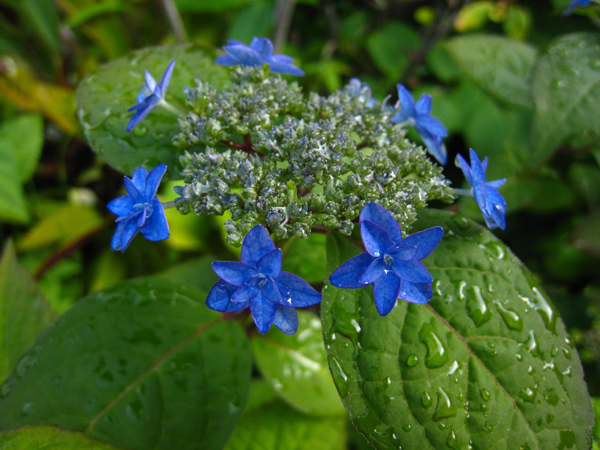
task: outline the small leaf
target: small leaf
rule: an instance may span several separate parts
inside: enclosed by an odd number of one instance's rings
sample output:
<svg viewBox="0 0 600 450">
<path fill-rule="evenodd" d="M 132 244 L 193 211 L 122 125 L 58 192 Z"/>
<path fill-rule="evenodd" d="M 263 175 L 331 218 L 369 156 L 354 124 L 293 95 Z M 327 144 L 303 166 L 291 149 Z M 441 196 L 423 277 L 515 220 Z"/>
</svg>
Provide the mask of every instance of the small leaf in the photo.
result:
<svg viewBox="0 0 600 450">
<path fill-rule="evenodd" d="M 251 341 L 256 364 L 263 375 L 272 385 L 281 397 L 298 409 L 303 412 L 318 415 L 335 415 L 344 414 L 344 410 L 337 393 L 327 366 L 327 358 L 324 351 L 320 321 L 313 314 L 298 310 L 299 322 L 298 333 L 291 335 L 285 335 L 277 329 L 273 329 L 264 336 L 259 335 L 253 336 Z"/>
<path fill-rule="evenodd" d="M 536 49 L 525 43 L 497 36 L 487 35 L 470 35 L 453 38 L 446 43 L 446 48 L 462 72 L 489 93 L 503 101 L 516 105 L 530 107 L 531 103 L 528 81 L 529 74 L 536 55 Z"/>
<path fill-rule="evenodd" d="M 165 99 L 184 111 L 186 98 L 183 88 L 195 86 L 195 77 L 218 88 L 228 82 L 226 69 L 218 65 L 199 48 L 193 45 L 168 46 L 158 47 L 139 51 L 101 66 L 98 70 L 84 79 L 80 84 L 77 91 L 77 99 L 79 119 L 84 128 L 85 135 L 92 147 L 108 164 L 125 173 L 131 175 L 136 168 L 143 166 L 150 169 L 161 163 L 169 165 L 169 178 L 177 178 L 179 158 L 184 151 L 173 147 L 172 138 L 179 130 L 177 122 L 178 116 L 163 108 L 156 108 L 131 132 L 127 133 L 125 129 L 132 114 L 128 109 L 136 104 L 136 99 L 140 89 L 140 85 L 144 83 L 144 71 L 148 70 L 158 81 L 172 59 L 177 61 Z"/>
<path fill-rule="evenodd" d="M 60 429 L 51 425 L 42 425 L 38 426 L 28 426 L 4 433 L 0 434 L 0 450 L 119 450 L 108 443 L 86 437 L 81 433 L 69 430 Z"/>
<path fill-rule="evenodd" d="M 283 449 L 306 450 L 344 450 L 346 437 L 346 417 L 329 417 L 325 418 L 308 416 L 296 411 L 282 402 L 278 401 L 252 410 L 243 416 L 233 433 L 224 450 L 279 450 Z"/>
<path fill-rule="evenodd" d="M 10 240 L 5 246 L 0 265 L 0 346 L 3 350 L 0 354 L 0 381 L 3 381 L 16 366 L 21 356 L 31 345 L 40 332 L 52 321 L 54 315 L 50 307 L 38 289 L 35 282 L 27 270 L 19 265 L 16 256 L 14 246 Z"/>
<path fill-rule="evenodd" d="M 6 121 L 0 126 L 0 139 L 6 139 L 11 143 L 14 152 L 13 156 L 17 166 L 19 181 L 23 183 L 31 178 L 35 171 L 40 156 L 44 141 L 43 126 L 43 121 L 40 115 L 29 114 L 19 116 L 14 119 Z"/>
<path fill-rule="evenodd" d="M 532 93 L 536 108 L 532 134 L 533 147 L 531 157 L 531 164 L 539 164 L 554 152 L 559 145 L 569 138 L 575 137 L 580 140 L 580 145 L 597 141 L 600 131 L 600 123 L 597 119 L 600 114 L 600 104 L 596 100 L 600 95 L 600 35 L 595 33 L 574 33 L 561 36 L 550 44 L 540 56 L 532 72 Z"/>
<path fill-rule="evenodd" d="M 99 438 L 118 446 L 133 450 L 160 449 L 221 449 L 240 415 L 246 399 L 250 375 L 250 359 L 247 340 L 238 323 L 227 320 L 204 305 L 205 295 L 200 291 L 165 280 L 151 279 L 138 279 L 90 295 L 79 301 L 48 328 L 23 357 L 0 390 L 0 428 L 8 430 L 25 425 L 51 423 L 60 427 L 83 431 L 86 436 Z"/>
<path fill-rule="evenodd" d="M 423 449 L 461 448 L 488 449 L 493 442 L 502 442 L 502 448 L 552 450 L 563 448 L 590 449 L 593 416 L 579 358 L 560 318 L 532 277 L 513 254 L 488 231 L 457 215 L 445 212 L 422 210 L 414 227 L 414 232 L 440 224 L 446 229 L 442 242 L 424 262 L 433 277 L 433 298 L 428 305 L 420 305 L 399 301 L 388 316 L 380 317 L 375 308 L 371 287 L 355 290 L 337 288 L 328 285 L 323 297 L 322 316 L 326 349 L 334 381 L 353 422 L 377 449 Z M 327 241 L 329 273 L 359 251 L 338 233 L 329 233 Z"/>
<path fill-rule="evenodd" d="M 13 146 L 12 142 L 4 138 L 0 138 L 0 169 L 0 178 L 2 181 L 0 184 L 0 219 L 10 222 L 25 223 L 30 220 L 27 204 L 20 179 L 19 170 L 19 166 L 15 156 L 17 151 L 17 147 Z"/>
</svg>

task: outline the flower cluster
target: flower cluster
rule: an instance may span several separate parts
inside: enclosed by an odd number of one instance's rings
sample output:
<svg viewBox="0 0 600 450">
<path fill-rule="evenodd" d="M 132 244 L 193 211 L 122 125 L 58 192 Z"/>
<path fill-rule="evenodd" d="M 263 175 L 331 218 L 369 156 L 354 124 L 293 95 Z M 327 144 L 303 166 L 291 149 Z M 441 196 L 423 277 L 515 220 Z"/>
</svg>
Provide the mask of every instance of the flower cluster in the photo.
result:
<svg viewBox="0 0 600 450">
<path fill-rule="evenodd" d="M 432 96 L 422 95 L 417 102 L 403 85 L 397 84 L 399 100 L 395 108 L 372 97 L 370 86 L 354 78 L 341 90 L 326 97 L 313 93 L 305 98 L 296 82 L 289 83 L 274 73 L 304 75 L 287 55 L 273 55 L 273 45 L 267 38 L 254 38 L 249 46 L 234 40 L 224 47 L 226 53 L 214 62 L 231 67 L 231 88 L 220 92 L 198 81 L 194 88 L 186 88 L 188 115 L 179 119 L 180 132 L 173 141 L 186 152 L 181 159 L 184 184 L 175 189 L 180 197 L 167 206 L 176 206 L 182 213 L 215 214 L 232 213 L 225 226 L 230 244 L 241 245 L 241 262 L 217 261 L 211 267 L 221 279 L 209 292 L 206 306 L 224 313 L 236 313 L 248 308 L 260 333 L 266 333 L 273 324 L 286 334 L 296 333 L 298 326 L 297 308 L 319 304 L 322 295 L 298 276 L 282 271 L 282 252 L 271 238 L 306 237 L 315 226 L 350 235 L 358 222 L 365 252 L 344 263 L 332 273 L 328 281 L 335 287 L 357 289 L 372 285 L 375 305 L 380 315 L 390 314 L 398 299 L 417 304 L 428 303 L 432 297 L 432 277 L 422 262 L 440 243 L 445 230 L 435 227 L 403 237 L 402 228 L 406 229 L 430 200 L 452 201 L 456 195 L 442 175 L 442 168 L 426 156 L 421 148 L 405 139 L 405 125 L 414 127 L 430 153 L 443 165 L 447 158 L 442 138 L 448 135 L 444 125 L 431 116 Z M 163 205 L 155 195 L 167 167 L 162 163 L 149 172 L 143 168 L 136 169 L 131 179 L 124 177 L 126 195 L 109 202 L 108 209 L 119 217 L 110 248 L 124 251 L 139 231 L 149 240 L 162 240 L 170 236 Z M 459 155 L 457 161 L 472 189 L 464 192 L 474 197 L 489 228 L 505 228 L 506 201 L 498 192 L 505 180 L 486 181 L 487 157 L 482 162 L 471 148 L 470 165 Z M 158 105 L 162 105 L 176 61 L 168 66 L 159 84 L 148 72 L 126 131 L 130 131 Z"/>
</svg>

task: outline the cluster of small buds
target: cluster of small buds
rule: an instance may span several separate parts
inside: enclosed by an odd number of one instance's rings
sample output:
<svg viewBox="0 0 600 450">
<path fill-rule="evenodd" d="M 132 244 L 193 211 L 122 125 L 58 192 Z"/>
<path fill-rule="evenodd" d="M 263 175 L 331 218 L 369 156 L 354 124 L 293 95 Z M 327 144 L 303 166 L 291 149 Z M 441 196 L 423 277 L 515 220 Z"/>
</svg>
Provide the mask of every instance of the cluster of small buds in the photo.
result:
<svg viewBox="0 0 600 450">
<path fill-rule="evenodd" d="M 177 144 L 190 150 L 182 159 L 186 195 L 176 204 L 182 213 L 221 214 L 228 210 L 233 217 L 225 225 L 230 243 L 238 245 L 253 226 L 263 223 L 275 237 L 281 239 L 293 236 L 306 237 L 316 224 L 348 235 L 352 233 L 365 202 L 374 201 L 388 209 L 405 229 L 416 219 L 416 210 L 424 208 L 430 200 L 453 201 L 454 195 L 437 164 L 432 163 L 421 148 L 405 139 L 405 130 L 390 121 L 396 110 L 372 98 L 368 85 L 353 80 L 342 90 L 326 97 L 313 93 L 305 99 L 296 83 L 289 83 L 262 66 L 248 67 L 233 68 L 231 89 L 219 93 L 200 84 L 188 91 L 188 103 L 194 112 L 179 122 L 181 131 L 176 140 Z"/>
</svg>

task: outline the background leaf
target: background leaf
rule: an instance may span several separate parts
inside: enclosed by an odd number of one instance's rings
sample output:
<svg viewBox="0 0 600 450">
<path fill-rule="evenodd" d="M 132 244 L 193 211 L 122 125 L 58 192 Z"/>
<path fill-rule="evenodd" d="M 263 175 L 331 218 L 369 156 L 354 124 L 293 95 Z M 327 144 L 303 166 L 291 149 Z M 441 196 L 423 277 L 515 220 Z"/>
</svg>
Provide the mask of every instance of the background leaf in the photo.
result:
<svg viewBox="0 0 600 450">
<path fill-rule="evenodd" d="M 0 265 L 0 348 L 4 349 L 0 353 L 0 381 L 3 381 L 16 366 L 21 356 L 32 344 L 37 336 L 53 319 L 53 312 L 38 289 L 35 282 L 27 270 L 19 265 L 16 257 L 14 245 L 9 241 L 5 246 Z"/>
<path fill-rule="evenodd" d="M 167 164 L 169 168 L 168 177 L 178 178 L 178 158 L 184 151 L 173 147 L 172 138 L 178 131 L 177 116 L 163 108 L 156 108 L 130 133 L 124 131 L 132 113 L 126 111 L 134 105 L 141 85 L 144 81 L 144 71 L 147 70 L 159 81 L 171 60 L 177 61 L 167 94 L 166 99 L 184 111 L 186 97 L 182 89 L 195 86 L 195 78 L 218 88 L 227 82 L 227 69 L 213 63 L 213 59 L 197 46 L 189 45 L 148 48 L 106 64 L 80 82 L 77 92 L 78 115 L 86 136 L 93 148 L 108 164 L 125 173 L 131 175 L 136 168 L 143 166 L 150 169 L 161 163 Z"/>
<path fill-rule="evenodd" d="M 536 49 L 525 43 L 498 36 L 488 35 L 469 35 L 452 38 L 444 45 L 451 56 L 463 73 L 488 92 L 503 101 L 522 106 L 531 107 L 531 102 L 528 81 L 528 76 L 536 55 Z"/>
<path fill-rule="evenodd" d="M 60 427 L 84 431 L 85 435 L 108 441 L 115 445 L 133 450 L 182 448 L 189 449 L 221 449 L 234 425 L 246 401 L 250 372 L 250 361 L 246 337 L 238 323 L 221 319 L 221 315 L 205 307 L 203 292 L 165 280 L 138 279 L 89 295 L 56 320 L 38 339 L 33 347 L 26 353 L 1 389 L 0 408 L 0 426 L 4 431 L 30 424 L 54 423 Z"/>
<path fill-rule="evenodd" d="M 104 442 L 94 439 L 87 438 L 81 433 L 68 430 L 63 430 L 50 425 L 43 425 L 39 426 L 28 426 L 4 433 L 0 434 L 0 450 L 117 450 L 117 448 Z"/>
<path fill-rule="evenodd" d="M 422 211 L 414 231 L 441 224 L 445 230 L 444 238 L 436 249 L 424 262 L 433 276 L 434 296 L 428 305 L 418 305 L 400 301 L 388 316 L 380 317 L 376 311 L 371 288 L 351 290 L 328 286 L 324 293 L 322 312 L 326 349 L 335 383 L 354 424 L 379 449 L 423 449 L 458 448 L 490 449 L 490 442 L 499 442 L 500 448 L 554 450 L 560 448 L 588 449 L 591 444 L 592 411 L 579 359 L 557 314 L 533 279 L 509 250 L 488 231 L 459 216 L 439 211 Z M 329 273 L 359 250 L 338 234 L 330 233 L 327 244 Z"/>
<path fill-rule="evenodd" d="M 341 404 L 327 366 L 327 358 L 324 351 L 320 320 L 314 315 L 304 311 L 298 311 L 299 321 L 298 333 L 291 335 L 286 335 L 277 330 L 273 329 L 265 335 L 254 335 L 251 340 L 255 361 L 260 371 L 282 398 L 299 410 L 308 413 L 318 415 L 344 415 L 344 408 Z"/>
<path fill-rule="evenodd" d="M 14 157 L 17 167 L 17 175 L 22 183 L 30 179 L 33 175 L 37 166 L 42 149 L 44 140 L 43 120 L 41 116 L 36 114 L 29 114 L 19 116 L 14 119 L 6 121 L 0 126 L 0 139 L 6 139 L 11 143 L 14 151 Z"/>
<path fill-rule="evenodd" d="M 551 155 L 562 142 L 569 138 L 576 137 L 581 145 L 596 141 L 600 132 L 600 123 L 597 119 L 600 114 L 600 104 L 597 100 L 600 96 L 600 33 L 574 33 L 562 36 L 551 43 L 539 57 L 532 72 L 532 93 L 536 108 L 533 126 L 531 164 L 538 164 Z"/>
</svg>

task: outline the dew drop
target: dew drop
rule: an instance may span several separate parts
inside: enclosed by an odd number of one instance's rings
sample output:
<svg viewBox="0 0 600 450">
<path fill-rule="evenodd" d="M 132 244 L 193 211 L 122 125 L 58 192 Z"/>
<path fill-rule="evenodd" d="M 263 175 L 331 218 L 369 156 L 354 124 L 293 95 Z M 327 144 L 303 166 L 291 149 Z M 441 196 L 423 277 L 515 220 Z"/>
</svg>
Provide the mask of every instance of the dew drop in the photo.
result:
<svg viewBox="0 0 600 450">
<path fill-rule="evenodd" d="M 412 353 L 408 356 L 408 357 L 406 361 L 406 365 L 410 367 L 414 367 L 418 362 L 418 357 L 416 354 Z"/>
<path fill-rule="evenodd" d="M 560 430 L 560 443 L 558 449 L 562 450 L 566 448 L 572 448 L 575 444 L 575 436 L 572 431 L 568 430 Z"/>
<path fill-rule="evenodd" d="M 446 442 L 445 442 L 448 447 L 452 449 L 456 449 L 457 447 L 457 437 L 454 431 L 451 431 L 446 440 Z"/>
<path fill-rule="evenodd" d="M 547 414 L 546 420 L 549 425 L 554 419 L 555 418 L 554 415 L 549 413 L 550 414 Z"/>
<path fill-rule="evenodd" d="M 332 374 L 336 382 L 335 384 L 339 391 L 341 397 L 345 397 L 348 392 L 348 385 L 347 387 L 348 376 L 344 372 L 341 367 L 338 361 L 335 357 L 331 358 L 332 363 L 330 367 Z"/>
<path fill-rule="evenodd" d="M 484 401 L 489 401 L 489 400 L 491 397 L 490 391 L 488 389 L 484 388 L 483 387 L 480 391 L 480 393 Z"/>
<path fill-rule="evenodd" d="M 563 347 L 562 349 L 563 353 L 567 359 L 571 360 L 572 359 L 570 350 L 566 348 Z"/>
<path fill-rule="evenodd" d="M 524 401 L 529 403 L 533 403 L 537 394 L 537 385 L 533 390 L 529 387 L 522 389 L 521 393 L 519 395 L 520 398 Z"/>
<path fill-rule="evenodd" d="M 422 327 L 419 333 L 419 340 L 427 346 L 427 354 L 425 358 L 425 365 L 429 368 L 435 368 L 440 367 L 448 362 L 448 354 L 441 340 L 434 331 L 432 326 L 426 323 Z"/>
<path fill-rule="evenodd" d="M 408 424 L 403 427 L 404 432 L 405 431 L 408 432 L 412 431 L 412 425 L 410 424 Z"/>
<path fill-rule="evenodd" d="M 526 348 L 529 352 L 538 357 L 541 357 L 541 353 L 535 336 L 535 332 L 531 329 L 529 333 L 529 338 L 524 343 L 520 345 Z"/>
<path fill-rule="evenodd" d="M 143 126 L 139 126 L 134 128 L 133 133 L 135 136 L 142 137 L 146 135 L 148 130 L 147 129 L 147 128 Z"/>
<path fill-rule="evenodd" d="M 447 373 L 447 375 L 453 375 L 459 367 L 459 365 L 457 361 L 454 361 L 451 365 Z"/>
<path fill-rule="evenodd" d="M 421 403 L 424 408 L 429 408 L 432 404 L 432 399 L 430 395 L 427 391 L 426 391 L 422 393 L 421 398 Z"/>
<path fill-rule="evenodd" d="M 456 416 L 457 412 L 457 408 L 453 405 L 449 398 L 447 394 L 442 387 L 438 387 L 437 392 L 437 403 L 435 411 L 433 416 L 433 420 L 438 421 L 445 418 Z"/>
<path fill-rule="evenodd" d="M 505 307 L 500 301 L 496 300 L 495 303 L 504 321 L 509 328 L 514 330 L 521 331 L 523 327 L 523 323 L 519 315 L 514 311 Z"/>
<path fill-rule="evenodd" d="M 481 293 L 481 290 L 479 286 L 473 286 L 472 290 L 474 295 L 473 296 L 469 296 L 469 300 L 467 302 L 467 310 L 469 315 L 478 328 L 481 326 L 492 318 L 493 313 L 488 307 Z"/>
<path fill-rule="evenodd" d="M 30 415 L 33 411 L 33 402 L 29 402 L 24 404 L 22 409 L 21 412 L 21 416 L 23 416 L 25 417 Z"/>
<path fill-rule="evenodd" d="M 541 293 L 538 288 L 534 287 L 532 289 L 535 295 L 532 301 L 533 306 L 536 310 L 540 314 L 546 325 L 548 329 L 554 332 L 555 330 L 556 317 L 552 308 L 548 302 Z"/>
<path fill-rule="evenodd" d="M 516 356 L 515 354 L 517 361 L 522 361 L 523 359 L 523 355 L 522 355 L 518 353 L 516 353 Z"/>
</svg>

